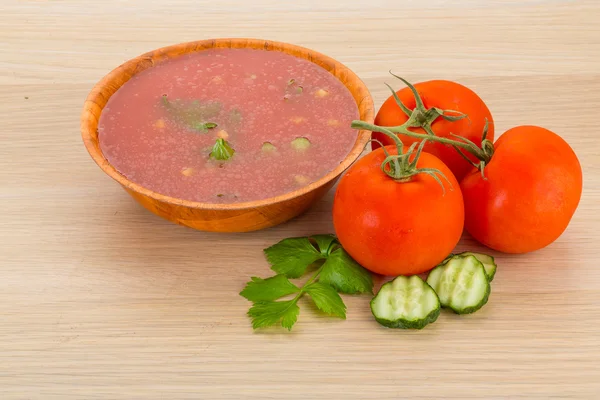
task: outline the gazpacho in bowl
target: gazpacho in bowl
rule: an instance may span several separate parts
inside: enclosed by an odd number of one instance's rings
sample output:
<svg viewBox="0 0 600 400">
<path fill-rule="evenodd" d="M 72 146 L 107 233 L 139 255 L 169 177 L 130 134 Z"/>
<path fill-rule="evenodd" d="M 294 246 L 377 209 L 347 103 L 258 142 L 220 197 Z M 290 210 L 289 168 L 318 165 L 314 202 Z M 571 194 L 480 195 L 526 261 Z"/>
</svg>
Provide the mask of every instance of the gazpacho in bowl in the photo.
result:
<svg viewBox="0 0 600 400">
<path fill-rule="evenodd" d="M 373 104 L 366 87 L 350 70 L 330 58 L 300 47 L 281 43 L 242 39 L 225 39 L 188 43 L 157 50 L 127 62 L 112 72 L 97 85 L 87 99 L 82 118 L 82 134 L 88 151 L 100 166 L 146 208 L 172 221 L 198 229 L 216 231 L 246 231 L 260 229 L 280 223 L 304 211 L 330 188 L 339 176 L 360 154 L 369 137 L 369 132 L 357 132 L 349 126 L 353 119 L 373 119 Z"/>
</svg>

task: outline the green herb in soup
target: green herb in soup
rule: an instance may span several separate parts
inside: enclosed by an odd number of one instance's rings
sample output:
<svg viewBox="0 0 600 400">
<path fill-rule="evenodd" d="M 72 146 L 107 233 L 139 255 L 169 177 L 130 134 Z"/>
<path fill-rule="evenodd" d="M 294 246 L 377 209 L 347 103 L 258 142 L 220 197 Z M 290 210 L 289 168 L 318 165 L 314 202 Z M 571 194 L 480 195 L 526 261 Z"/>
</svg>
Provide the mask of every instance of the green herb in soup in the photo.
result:
<svg viewBox="0 0 600 400">
<path fill-rule="evenodd" d="M 304 152 L 308 150 L 311 146 L 311 142 L 305 137 L 297 137 L 291 142 L 291 146 L 298 152 Z"/>
<path fill-rule="evenodd" d="M 262 146 L 261 147 L 261 151 L 265 154 L 271 154 L 277 151 L 277 149 L 272 143 L 268 142 L 264 142 Z"/>
<path fill-rule="evenodd" d="M 227 141 L 221 138 L 218 138 L 209 155 L 209 157 L 216 160 L 225 161 L 230 159 L 234 155 L 235 151 L 230 145 Z"/>
<path fill-rule="evenodd" d="M 175 57 L 135 75 L 112 95 L 102 113 L 98 126 L 100 147 L 109 162 L 128 179 L 153 191 L 176 198 L 207 203 L 233 203 L 259 200 L 278 196 L 315 182 L 338 166 L 351 150 L 356 140 L 356 132 L 349 124 L 358 117 L 358 110 L 352 95 L 336 77 L 314 63 L 279 52 L 245 49 L 212 49 Z M 284 94 L 290 101 L 281 101 Z"/>
<path fill-rule="evenodd" d="M 169 117 L 176 123 L 184 125 L 193 130 L 205 133 L 210 129 L 217 127 L 218 123 L 207 121 L 218 115 L 222 107 L 221 103 L 215 102 L 210 102 L 202 103 L 198 100 L 184 101 L 180 99 L 170 100 L 167 95 L 162 95 L 161 100 L 162 105 L 168 110 Z"/>
<path fill-rule="evenodd" d="M 286 90 L 285 88 L 284 100 L 288 101 L 289 100 L 296 96 L 301 95 L 303 91 L 303 86 L 299 84 L 296 80 L 297 79 L 290 79 L 287 83 Z"/>
</svg>

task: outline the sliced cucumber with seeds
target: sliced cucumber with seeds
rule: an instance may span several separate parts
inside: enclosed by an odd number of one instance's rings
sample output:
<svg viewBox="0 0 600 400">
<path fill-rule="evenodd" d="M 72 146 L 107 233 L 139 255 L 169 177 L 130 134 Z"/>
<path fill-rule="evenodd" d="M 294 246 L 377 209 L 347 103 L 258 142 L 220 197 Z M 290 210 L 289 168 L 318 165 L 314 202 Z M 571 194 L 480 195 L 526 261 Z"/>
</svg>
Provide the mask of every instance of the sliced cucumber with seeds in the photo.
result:
<svg viewBox="0 0 600 400">
<path fill-rule="evenodd" d="M 481 253 L 469 252 L 464 252 L 456 254 L 451 253 L 439 264 L 444 264 L 454 257 L 463 257 L 471 255 L 477 258 L 483 265 L 489 282 L 491 282 L 494 278 L 497 268 L 494 257 L 486 254 Z"/>
<path fill-rule="evenodd" d="M 497 266 L 494 257 L 486 254 L 471 252 L 464 252 L 455 255 L 457 256 L 464 257 L 469 255 L 474 257 L 483 264 L 489 283 L 493 280 L 496 272 Z"/>
<path fill-rule="evenodd" d="M 432 270 L 427 278 L 427 282 L 438 295 L 441 305 L 451 309 L 458 314 L 466 314 L 475 312 L 486 304 L 491 290 L 489 281 L 483 265 L 475 256 L 471 255 L 465 256 L 455 256 L 444 263 L 439 265 Z"/>
<path fill-rule="evenodd" d="M 440 313 L 440 302 L 437 295 L 430 285 L 419 277 L 415 275 L 410 277 L 399 276 L 392 281 L 383 285 L 378 293 L 372 300 L 370 304 L 372 312 L 377 322 L 384 326 L 392 328 L 413 329 L 421 329 L 433 322 L 437 319 Z"/>
<path fill-rule="evenodd" d="M 296 151 L 303 152 L 309 149 L 311 145 L 311 143 L 308 138 L 302 137 L 298 137 L 293 140 L 292 140 L 291 144 L 292 146 Z"/>
<path fill-rule="evenodd" d="M 261 145 L 261 150 L 262 152 L 268 154 L 273 153 L 278 149 L 272 143 L 268 142 L 264 142 L 262 146 Z"/>
</svg>

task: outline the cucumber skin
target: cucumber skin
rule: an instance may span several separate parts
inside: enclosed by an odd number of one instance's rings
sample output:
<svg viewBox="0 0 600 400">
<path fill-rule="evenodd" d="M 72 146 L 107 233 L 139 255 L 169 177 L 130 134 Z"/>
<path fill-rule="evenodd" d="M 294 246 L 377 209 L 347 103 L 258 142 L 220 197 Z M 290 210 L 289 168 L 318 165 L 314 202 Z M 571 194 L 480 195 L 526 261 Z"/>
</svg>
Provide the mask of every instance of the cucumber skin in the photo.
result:
<svg viewBox="0 0 600 400">
<path fill-rule="evenodd" d="M 490 279 L 487 274 L 483 265 L 479 260 L 477 260 L 481 266 L 483 270 L 485 276 L 488 277 L 487 281 L 487 285 L 486 292 L 481 302 L 475 306 L 459 310 L 448 306 L 440 305 L 445 308 L 451 309 L 455 313 L 461 315 L 470 314 L 475 312 L 482 308 L 488 302 L 491 291 Z M 433 269 L 444 267 L 443 266 L 453 257 L 461 256 L 459 254 L 451 254 L 440 264 Z M 475 256 L 469 255 L 470 256 L 475 258 Z"/>
<path fill-rule="evenodd" d="M 441 307 L 439 306 L 424 318 L 419 320 L 412 321 L 401 319 L 392 321 L 385 319 L 377 318 L 373 312 L 372 305 L 373 300 L 371 302 L 371 310 L 376 321 L 380 324 L 388 328 L 411 329 L 422 329 L 429 324 L 435 322 L 440 315 Z"/>
<path fill-rule="evenodd" d="M 438 266 L 441 265 L 445 264 L 451 259 L 457 255 L 458 254 L 450 253 L 447 257 L 438 264 Z"/>
<path fill-rule="evenodd" d="M 412 321 L 412 320 L 399 319 L 397 320 L 389 320 L 377 317 L 373 309 L 373 303 L 377 295 L 371 300 L 370 305 L 371 311 L 376 321 L 380 324 L 384 326 L 389 328 L 410 329 L 422 329 L 429 324 L 435 322 L 439 316 L 441 311 L 441 303 L 438 296 L 438 307 L 427 315 L 426 317 L 421 319 Z M 437 298 L 437 293 L 433 289 L 426 281 L 421 279 L 422 283 L 431 288 L 433 292 Z M 386 285 L 393 283 L 391 281 L 384 284 L 380 290 Z"/>
</svg>

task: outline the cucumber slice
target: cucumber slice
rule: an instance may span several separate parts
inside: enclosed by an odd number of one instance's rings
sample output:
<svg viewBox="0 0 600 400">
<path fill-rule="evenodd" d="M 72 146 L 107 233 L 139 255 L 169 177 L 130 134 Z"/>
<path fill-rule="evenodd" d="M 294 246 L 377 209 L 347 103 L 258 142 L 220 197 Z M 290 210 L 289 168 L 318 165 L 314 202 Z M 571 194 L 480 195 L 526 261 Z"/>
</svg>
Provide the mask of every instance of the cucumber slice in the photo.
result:
<svg viewBox="0 0 600 400">
<path fill-rule="evenodd" d="M 269 142 L 264 142 L 261 147 L 261 151 L 266 154 L 270 154 L 276 152 L 277 150 L 276 146 Z"/>
<path fill-rule="evenodd" d="M 491 288 L 483 264 L 474 256 L 468 255 L 463 257 L 453 257 L 444 264 L 440 264 L 431 271 L 427 279 L 427 283 L 432 287 L 439 297 L 440 302 L 443 306 L 451 309 L 458 314 L 466 314 L 475 312 L 487 303 Z"/>
<path fill-rule="evenodd" d="M 488 277 L 488 281 L 491 282 L 494 278 L 496 272 L 497 266 L 494 257 L 486 254 L 471 252 L 465 252 L 454 255 L 457 256 L 464 257 L 469 255 L 473 256 L 479 260 L 483 265 L 485 269 L 486 274 Z"/>
<path fill-rule="evenodd" d="M 311 146 L 311 142 L 307 138 L 303 137 L 298 137 L 293 140 L 292 139 L 291 145 L 296 151 L 300 152 L 304 152 L 308 150 Z"/>
<path fill-rule="evenodd" d="M 400 276 L 382 286 L 378 293 L 372 300 L 370 304 L 372 312 L 377 322 L 389 328 L 414 329 L 421 329 L 430 323 L 434 322 L 438 317 L 440 313 L 440 302 L 434 290 L 423 280 L 419 277 L 415 275 L 410 277 Z"/>
</svg>

